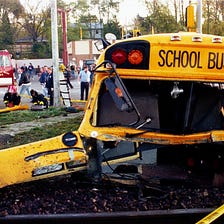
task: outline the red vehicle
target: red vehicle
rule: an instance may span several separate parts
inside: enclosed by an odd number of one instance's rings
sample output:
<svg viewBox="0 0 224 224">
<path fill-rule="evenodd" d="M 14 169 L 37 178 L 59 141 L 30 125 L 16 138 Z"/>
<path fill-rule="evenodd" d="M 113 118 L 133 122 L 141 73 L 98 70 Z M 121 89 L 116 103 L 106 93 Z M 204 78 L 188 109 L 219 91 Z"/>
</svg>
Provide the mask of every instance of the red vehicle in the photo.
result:
<svg viewBox="0 0 224 224">
<path fill-rule="evenodd" d="M 0 88 L 2 87 L 6 87 L 13 84 L 14 78 L 14 68 L 12 63 L 11 54 L 6 50 L 0 50 Z"/>
</svg>

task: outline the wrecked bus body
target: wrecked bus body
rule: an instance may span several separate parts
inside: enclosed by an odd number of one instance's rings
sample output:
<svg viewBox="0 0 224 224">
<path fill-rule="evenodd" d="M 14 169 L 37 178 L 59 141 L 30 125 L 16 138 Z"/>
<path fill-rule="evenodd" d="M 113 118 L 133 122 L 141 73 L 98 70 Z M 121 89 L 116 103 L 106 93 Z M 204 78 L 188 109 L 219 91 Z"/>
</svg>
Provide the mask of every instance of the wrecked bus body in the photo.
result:
<svg viewBox="0 0 224 224">
<path fill-rule="evenodd" d="M 174 164 L 188 170 L 203 170 L 213 176 L 217 173 L 223 172 L 223 142 L 224 138 L 223 123 L 224 109 L 223 80 L 223 53 L 224 46 L 222 37 L 193 33 L 177 33 L 169 34 L 146 35 L 120 41 L 107 47 L 98 60 L 94 75 L 93 83 L 85 109 L 85 114 L 78 130 L 57 137 L 12 148 L 0 150 L 0 187 L 22 182 L 35 180 L 82 170 L 86 170 L 91 178 L 101 178 L 102 168 L 106 163 L 115 163 L 141 157 L 143 151 L 150 154 L 151 149 L 156 149 L 156 164 Z"/>
</svg>

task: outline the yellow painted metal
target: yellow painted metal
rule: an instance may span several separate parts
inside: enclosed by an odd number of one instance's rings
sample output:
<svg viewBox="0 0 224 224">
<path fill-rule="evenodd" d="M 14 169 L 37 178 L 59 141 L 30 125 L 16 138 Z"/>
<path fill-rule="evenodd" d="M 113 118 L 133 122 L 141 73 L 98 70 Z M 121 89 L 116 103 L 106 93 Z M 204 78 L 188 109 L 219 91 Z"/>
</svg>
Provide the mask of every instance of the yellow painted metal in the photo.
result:
<svg viewBox="0 0 224 224">
<path fill-rule="evenodd" d="M 194 5 L 189 5 L 186 10 L 188 11 L 186 11 L 187 17 L 187 25 L 188 31 L 192 32 L 193 30 L 195 33 L 196 29 L 195 17 L 194 13 L 195 15 L 194 11 L 195 11 Z"/>
<path fill-rule="evenodd" d="M 121 78 L 130 79 L 169 80 L 211 82 L 224 82 L 224 77 L 222 69 L 219 69 L 219 63 L 221 63 L 223 55 L 224 43 L 213 43 L 214 35 L 210 35 L 194 33 L 185 33 L 169 34 L 147 35 L 120 41 L 116 44 L 133 41 L 133 46 L 136 40 L 144 40 L 150 43 L 149 69 L 125 69 L 117 68 L 118 73 Z M 185 135 L 177 135 L 154 132 L 146 132 L 126 127 L 96 127 L 97 119 L 97 106 L 98 94 L 102 83 L 108 76 L 108 70 L 102 67 L 99 72 L 97 69 L 94 78 L 94 84 L 91 89 L 91 93 L 90 98 L 87 104 L 84 118 L 78 130 L 83 135 L 89 137 L 93 137 L 103 141 L 120 141 L 122 140 L 136 142 L 146 142 L 154 144 L 160 144 L 164 145 L 169 144 L 196 144 L 224 141 L 224 130 L 217 131 L 213 130 L 208 132 L 196 133 Z M 105 51 L 101 55 L 97 63 L 98 65 L 105 60 Z M 176 41 L 172 41 L 172 36 L 180 36 L 180 40 Z M 198 39 L 203 41 L 197 42 Z"/>
<path fill-rule="evenodd" d="M 151 132 L 145 133 L 140 130 L 136 130 L 129 128 L 125 127 L 94 127 L 89 124 L 87 117 L 85 116 L 83 121 L 79 128 L 79 132 L 83 135 L 91 137 L 95 136 L 98 140 L 107 141 L 122 141 L 120 140 L 135 142 L 142 142 L 154 144 L 165 145 L 170 144 L 174 145 L 183 144 L 191 144 L 210 143 L 215 141 L 219 142 L 219 140 L 224 138 L 224 131 L 215 131 L 193 134 L 184 135 L 162 134 L 164 133 Z M 134 137 L 127 137 L 132 135 Z M 215 137 L 217 134 L 217 140 Z"/>
<path fill-rule="evenodd" d="M 144 131 L 126 127 L 95 127 L 96 121 L 97 105 L 98 95 L 99 89 L 101 84 L 105 78 L 105 73 L 100 73 L 95 76 L 95 83 L 91 90 L 91 96 L 87 104 L 86 108 L 85 115 L 78 130 L 80 134 L 84 136 L 97 138 L 98 140 L 107 141 L 120 141 L 122 140 L 136 142 L 146 142 L 154 144 L 163 144 L 161 145 L 171 144 L 175 145 L 180 144 L 197 144 L 204 143 L 219 142 L 224 140 L 224 131 L 221 130 L 217 131 L 216 130 L 205 132 L 193 134 L 183 135 L 179 135 L 167 134 L 155 132 L 149 131 L 151 132 L 144 132 Z M 131 135 L 133 137 L 127 137 Z"/>
<path fill-rule="evenodd" d="M 221 206 L 212 212 L 202 219 L 195 224 L 209 224 L 216 220 L 221 216 L 224 214 L 224 205 Z"/>
<path fill-rule="evenodd" d="M 133 41 L 140 40 L 148 41 L 150 44 L 149 69 L 125 69 L 117 68 L 117 71 L 121 77 L 130 78 L 140 78 L 144 79 L 149 78 L 152 80 L 171 80 L 217 82 L 223 82 L 224 78 L 222 66 L 222 62 L 224 45 L 224 41 L 217 43 L 212 41 L 218 36 L 191 32 L 179 32 L 181 33 L 160 34 L 139 36 L 134 38 L 122 40 L 122 43 Z M 103 52 L 98 59 L 98 65 L 105 60 L 105 52 Z M 172 36 L 180 36 L 180 40 L 172 41 Z M 194 41 L 194 39 L 198 39 L 199 36 L 202 41 Z M 113 46 L 112 44 L 108 49 Z"/>
<path fill-rule="evenodd" d="M 147 132 L 128 127 L 96 127 L 97 121 L 97 106 L 98 96 L 102 83 L 110 74 L 108 69 L 103 67 L 96 70 L 88 101 L 85 105 L 85 114 L 78 131 L 74 132 L 78 138 L 78 142 L 71 149 L 63 144 L 62 139 L 62 135 L 57 137 L 12 148 L 0 150 L 0 187 L 18 183 L 28 181 L 64 174 L 86 168 L 85 164 L 89 161 L 84 149 L 81 136 L 85 138 L 95 138 L 102 141 L 118 141 L 142 142 L 165 145 L 170 144 L 195 144 L 215 142 L 219 142 L 224 140 L 224 131 L 213 131 L 184 135 L 177 135 L 152 132 Z M 216 36 L 193 33 L 179 33 L 177 34 L 162 34 L 141 36 L 129 39 L 122 40 L 121 42 L 131 41 L 140 40 L 144 40 L 150 42 L 149 69 L 125 69 L 117 68 L 117 72 L 121 78 L 130 79 L 160 80 L 196 81 L 203 82 L 224 82 L 223 69 L 219 69 L 220 63 L 223 63 L 223 56 L 224 43 L 213 43 L 212 39 Z M 33 172 L 43 167 L 51 166 L 57 164 L 64 164 L 63 170 L 34 177 Z M 67 162 L 82 164 L 81 168 L 68 168 L 66 165 Z M 98 60 L 97 65 L 101 64 L 105 59 L 105 52 L 103 52 Z M 173 35 L 179 35 L 180 39 L 176 41 L 171 40 Z M 194 37 L 196 40 L 199 35 L 202 41 L 194 42 Z"/>
<path fill-rule="evenodd" d="M 79 169 L 85 168 L 86 160 L 86 153 L 82 150 L 83 148 L 82 142 L 77 132 L 74 132 L 78 139 L 77 144 L 70 148 L 64 145 L 62 141 L 62 135 L 52 138 L 28 144 L 10 148 L 6 149 L 0 150 L 0 187 L 2 187 L 13 184 L 35 180 L 68 173 L 69 172 L 77 170 L 79 168 L 70 169 L 66 168 L 64 163 L 69 162 L 74 162 L 78 164 L 83 164 L 84 167 L 80 167 Z M 64 168 L 60 171 L 46 174 L 34 177 L 32 174 L 35 170 L 44 167 L 59 164 L 63 164 Z"/>
<path fill-rule="evenodd" d="M 13 107 L 5 107 L 7 108 L 0 109 L 0 113 L 2 113 L 18 110 L 28 110 L 29 108 L 30 107 L 26 104 L 24 105 L 17 105 Z"/>
<path fill-rule="evenodd" d="M 127 157 L 117 159 L 111 160 L 108 162 L 103 162 L 102 165 L 108 165 L 109 162 L 110 165 L 115 164 L 125 162 L 127 161 L 136 159 L 140 157 L 140 155 L 141 154 L 137 153 L 136 154 L 131 156 L 131 155 Z"/>
</svg>

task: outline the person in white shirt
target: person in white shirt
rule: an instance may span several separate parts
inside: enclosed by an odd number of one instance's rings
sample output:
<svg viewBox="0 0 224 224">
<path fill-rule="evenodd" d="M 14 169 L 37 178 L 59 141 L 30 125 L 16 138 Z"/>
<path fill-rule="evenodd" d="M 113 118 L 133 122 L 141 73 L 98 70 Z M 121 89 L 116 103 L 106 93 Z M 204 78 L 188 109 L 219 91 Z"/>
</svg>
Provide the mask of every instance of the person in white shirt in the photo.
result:
<svg viewBox="0 0 224 224">
<path fill-rule="evenodd" d="M 89 99 L 88 98 L 89 89 L 90 75 L 91 74 L 89 70 L 88 71 L 88 66 L 86 65 L 85 64 L 83 70 L 80 71 L 79 75 L 79 79 L 81 86 L 81 95 L 80 99 L 83 100 L 84 100 L 84 92 L 85 94 L 85 100 Z"/>
</svg>

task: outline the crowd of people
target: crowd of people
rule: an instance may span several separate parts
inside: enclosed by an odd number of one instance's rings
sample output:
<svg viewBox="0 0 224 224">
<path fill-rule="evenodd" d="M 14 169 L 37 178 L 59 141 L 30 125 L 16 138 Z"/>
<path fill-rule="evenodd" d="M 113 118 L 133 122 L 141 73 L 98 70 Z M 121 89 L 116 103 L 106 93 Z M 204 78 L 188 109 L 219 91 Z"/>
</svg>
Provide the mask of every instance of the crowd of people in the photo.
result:
<svg viewBox="0 0 224 224">
<path fill-rule="evenodd" d="M 21 101 L 21 95 L 26 94 L 32 98 L 31 102 L 34 104 L 46 106 L 44 107 L 47 108 L 54 105 L 54 95 L 53 68 L 48 66 L 44 66 L 42 67 L 38 66 L 35 69 L 31 62 L 28 66 L 24 65 L 16 69 L 16 76 L 15 74 L 16 81 L 13 85 L 9 86 L 7 91 L 4 96 L 3 101 L 7 107 L 12 107 L 16 105 L 20 105 Z M 77 79 L 80 84 L 80 100 L 88 100 L 89 88 L 91 87 L 92 83 L 95 66 L 95 63 L 90 66 L 84 65 L 82 69 L 73 65 L 69 66 L 64 66 L 62 63 L 60 67 L 64 69 L 61 69 L 63 75 L 63 79 L 66 80 L 68 87 L 72 89 L 74 88 L 70 78 Z M 39 92 L 31 88 L 31 83 L 34 79 L 36 74 L 36 78 L 37 76 L 41 87 L 42 92 Z"/>
</svg>

